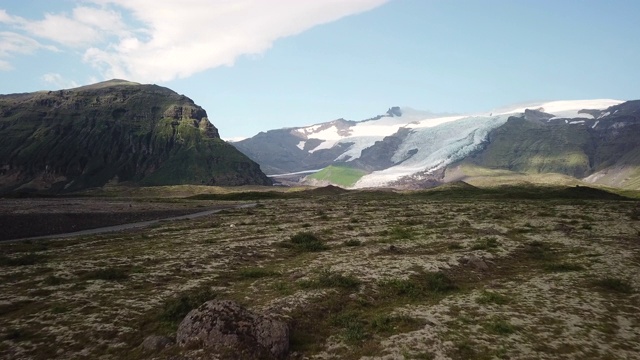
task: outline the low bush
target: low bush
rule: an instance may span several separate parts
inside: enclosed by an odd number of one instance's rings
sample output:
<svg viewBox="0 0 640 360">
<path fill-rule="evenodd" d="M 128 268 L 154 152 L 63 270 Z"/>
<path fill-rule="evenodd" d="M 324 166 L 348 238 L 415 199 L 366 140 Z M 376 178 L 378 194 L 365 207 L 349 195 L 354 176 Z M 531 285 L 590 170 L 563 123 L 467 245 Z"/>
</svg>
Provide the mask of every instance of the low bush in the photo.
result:
<svg viewBox="0 0 640 360">
<path fill-rule="evenodd" d="M 110 267 L 107 268 L 92 270 L 82 274 L 81 277 L 84 280 L 96 280 L 117 281 L 124 280 L 128 279 L 129 275 L 128 270 L 120 268 Z"/>
<path fill-rule="evenodd" d="M 362 242 L 359 240 L 355 239 L 351 239 L 344 242 L 344 245 L 347 246 L 351 247 L 360 246 L 362 245 Z"/>
<path fill-rule="evenodd" d="M 300 286 L 304 288 L 333 288 L 352 289 L 350 290 L 356 289 L 360 286 L 361 282 L 360 280 L 353 276 L 347 276 L 326 270 L 325 270 L 320 273 L 318 277 L 314 279 L 300 282 Z"/>
<path fill-rule="evenodd" d="M 633 288 L 629 281 L 618 278 L 606 277 L 595 281 L 595 285 L 604 290 L 616 292 L 621 293 L 629 293 L 633 292 Z"/>
<path fill-rule="evenodd" d="M 176 327 L 190 311 L 198 307 L 209 300 L 214 300 L 217 295 L 208 287 L 203 287 L 187 292 L 168 300 L 163 304 L 161 309 L 157 316 L 158 320 L 167 323 L 171 327 Z"/>
<path fill-rule="evenodd" d="M 567 263 L 552 263 L 545 265 L 545 270 L 549 272 L 566 272 L 579 271 L 584 269 L 581 265 L 577 264 Z"/>
<path fill-rule="evenodd" d="M 457 290 L 458 286 L 451 279 L 441 272 L 433 272 L 429 273 L 422 273 L 405 280 L 403 279 L 396 279 L 384 280 L 379 283 L 380 293 L 386 297 L 403 297 L 413 299 L 419 299 L 436 294 L 445 294 Z"/>
<path fill-rule="evenodd" d="M 502 319 L 493 319 L 490 323 L 486 324 L 485 328 L 489 331 L 495 334 L 502 335 L 508 335 L 513 333 L 517 330 L 515 326 L 506 321 Z"/>
<path fill-rule="evenodd" d="M 249 268 L 243 268 L 238 271 L 238 275 L 243 278 L 247 278 L 254 279 L 274 276 L 279 274 L 278 272 L 271 270 L 263 268 L 255 267 L 251 267 Z"/>
<path fill-rule="evenodd" d="M 488 250 L 496 248 L 500 245 L 496 237 L 488 237 L 480 239 L 473 244 L 471 248 L 473 250 Z"/>
<path fill-rule="evenodd" d="M 477 299 L 477 302 L 481 304 L 493 304 L 502 305 L 507 304 L 511 302 L 510 298 L 504 295 L 494 292 L 484 290 Z"/>
<path fill-rule="evenodd" d="M 0 256 L 0 266 L 26 266 L 33 265 L 46 262 L 47 258 L 45 255 L 38 254 L 34 253 L 30 253 L 15 257 Z"/>
<path fill-rule="evenodd" d="M 287 248 L 291 248 L 303 252 L 317 252 L 325 250 L 329 248 L 326 244 L 315 235 L 310 232 L 300 232 L 290 237 L 288 241 L 281 242 L 280 245 Z"/>
</svg>

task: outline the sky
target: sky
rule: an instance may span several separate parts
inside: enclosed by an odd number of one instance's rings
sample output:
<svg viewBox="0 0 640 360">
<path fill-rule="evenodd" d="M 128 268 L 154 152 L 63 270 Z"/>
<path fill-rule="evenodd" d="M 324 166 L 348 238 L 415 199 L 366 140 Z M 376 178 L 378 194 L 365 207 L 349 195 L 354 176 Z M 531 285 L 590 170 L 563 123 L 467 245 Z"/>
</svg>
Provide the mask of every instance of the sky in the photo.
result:
<svg viewBox="0 0 640 360">
<path fill-rule="evenodd" d="M 385 113 L 393 105 L 440 113 L 482 113 L 514 104 L 555 100 L 610 99 L 627 100 L 640 99 L 640 20 L 640 0 L 169 0 L 0 0 L 0 94 L 65 89 L 116 78 L 165 86 L 194 100 L 207 111 L 210 120 L 226 140 L 247 137 L 272 129 L 302 126 L 338 119 L 361 120 Z"/>
</svg>

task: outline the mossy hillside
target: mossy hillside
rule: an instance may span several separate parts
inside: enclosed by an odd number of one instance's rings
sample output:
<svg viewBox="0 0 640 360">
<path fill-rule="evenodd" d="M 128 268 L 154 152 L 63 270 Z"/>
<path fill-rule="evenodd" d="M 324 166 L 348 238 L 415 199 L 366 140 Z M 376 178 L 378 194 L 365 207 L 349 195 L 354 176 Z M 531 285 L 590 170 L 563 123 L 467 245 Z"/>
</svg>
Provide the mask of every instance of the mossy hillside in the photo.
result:
<svg viewBox="0 0 640 360">
<path fill-rule="evenodd" d="M 216 128 L 208 121 L 205 111 L 188 98 L 163 87 L 119 82 L 107 82 L 100 86 L 91 86 L 68 90 L 0 96 L 0 130 L 3 140 L 0 144 L 0 176 L 6 176 L 0 187 L 14 188 L 42 178 L 52 190 L 64 187 L 70 190 L 101 186 L 110 181 L 142 182 L 149 185 L 217 183 L 222 185 L 267 184 L 271 183 L 257 165 L 220 139 Z"/>
<path fill-rule="evenodd" d="M 492 132 L 489 137 L 489 141 L 484 150 L 471 160 L 478 165 L 490 168 L 498 168 L 527 173 L 558 173 L 570 175 L 577 178 L 581 178 L 587 175 L 591 168 L 588 154 L 590 139 L 590 135 L 585 127 L 577 127 L 564 124 L 552 124 L 548 125 L 519 118 L 512 117 L 506 124 Z"/>
<path fill-rule="evenodd" d="M 329 182 L 329 183 L 345 187 L 351 187 L 363 176 L 367 174 L 365 171 L 346 166 L 336 165 L 331 165 L 309 176 L 310 179 Z"/>
</svg>

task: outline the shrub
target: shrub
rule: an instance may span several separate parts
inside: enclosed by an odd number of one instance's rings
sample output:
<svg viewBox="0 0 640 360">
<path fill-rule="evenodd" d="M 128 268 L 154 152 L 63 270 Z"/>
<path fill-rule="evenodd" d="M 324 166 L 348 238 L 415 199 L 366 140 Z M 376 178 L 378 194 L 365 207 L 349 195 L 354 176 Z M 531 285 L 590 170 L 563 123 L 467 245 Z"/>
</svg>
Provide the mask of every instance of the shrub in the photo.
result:
<svg viewBox="0 0 640 360">
<path fill-rule="evenodd" d="M 527 244 L 524 249 L 525 253 L 529 258 L 537 260 L 542 260 L 547 259 L 551 257 L 551 250 L 550 246 L 540 241 L 532 241 Z"/>
<path fill-rule="evenodd" d="M 584 270 L 582 266 L 578 264 L 564 263 L 552 263 L 545 265 L 545 270 L 551 272 L 566 272 L 577 271 Z"/>
<path fill-rule="evenodd" d="M 487 250 L 495 248 L 497 248 L 499 245 L 497 238 L 493 237 L 486 237 L 488 238 L 484 238 L 480 239 L 473 244 L 471 248 L 473 250 Z"/>
<path fill-rule="evenodd" d="M 486 325 L 486 329 L 495 334 L 502 335 L 508 335 L 513 333 L 517 330 L 513 325 L 506 321 L 501 319 L 495 319 Z"/>
<path fill-rule="evenodd" d="M 335 273 L 328 270 L 323 270 L 316 279 L 301 282 L 300 285 L 306 288 L 331 288 L 354 289 L 358 288 L 361 283 L 360 280 L 352 276 L 345 276 L 341 274 Z"/>
<path fill-rule="evenodd" d="M 406 280 L 398 279 L 384 280 L 380 282 L 379 287 L 383 295 L 390 296 L 404 297 L 412 299 L 419 299 L 434 294 L 445 294 L 454 291 L 458 289 L 457 285 L 448 277 L 443 272 L 433 272 L 431 273 L 421 273 Z"/>
<path fill-rule="evenodd" d="M 406 228 L 405 228 L 397 226 L 390 229 L 389 233 L 391 237 L 391 238 L 397 240 L 410 239 L 414 236 L 413 235 L 412 231 Z"/>
<path fill-rule="evenodd" d="M 371 328 L 375 333 L 380 334 L 390 335 L 394 333 L 401 333 L 415 330 L 425 325 L 425 321 L 423 320 L 404 315 L 395 316 L 385 315 L 380 315 L 373 318 L 370 322 Z"/>
<path fill-rule="evenodd" d="M 481 304 L 487 304 L 491 303 L 499 305 L 507 304 L 511 302 L 510 298 L 504 295 L 494 292 L 484 290 L 477 299 L 477 302 Z"/>
<path fill-rule="evenodd" d="M 64 281 L 64 279 L 57 277 L 53 275 L 48 275 L 43 281 L 45 285 L 48 285 L 53 286 L 62 284 Z"/>
<path fill-rule="evenodd" d="M 631 284 L 627 281 L 622 279 L 616 278 L 607 277 L 596 281 L 595 285 L 603 289 L 603 290 L 607 290 L 622 293 L 629 293 L 633 292 L 633 288 Z"/>
<path fill-rule="evenodd" d="M 5 266 L 27 266 L 36 264 L 46 262 L 47 258 L 45 255 L 38 254 L 34 253 L 30 253 L 20 256 L 14 258 L 5 256 L 0 256 L 0 265 Z"/>
<path fill-rule="evenodd" d="M 240 277 L 254 279 L 279 275 L 279 273 L 275 271 L 269 270 L 264 268 L 254 267 L 244 268 L 239 270 L 238 273 Z"/>
<path fill-rule="evenodd" d="M 312 233 L 310 232 L 299 232 L 291 237 L 288 241 L 282 242 L 281 245 L 282 246 L 304 252 L 317 252 L 327 250 L 328 246 Z"/>
<path fill-rule="evenodd" d="M 124 280 L 128 279 L 129 275 L 127 270 L 119 268 L 109 267 L 111 268 L 98 269 L 87 272 L 80 277 L 85 280 L 98 280 L 115 281 Z"/>
<path fill-rule="evenodd" d="M 362 245 L 362 242 L 359 240 L 355 239 L 351 239 L 344 242 L 345 247 L 346 246 L 353 247 Z"/>
<path fill-rule="evenodd" d="M 348 343 L 356 343 L 360 342 L 364 340 L 368 337 L 368 334 L 366 333 L 364 325 L 360 322 L 354 321 L 355 322 L 348 323 L 345 329 L 344 334 L 345 341 Z"/>
<path fill-rule="evenodd" d="M 424 277 L 426 281 L 426 286 L 429 291 L 437 293 L 444 293 L 459 289 L 456 284 L 448 277 L 444 273 L 440 272 L 436 272 L 434 273 L 426 273 Z"/>
<path fill-rule="evenodd" d="M 198 307 L 208 301 L 216 298 L 216 294 L 208 287 L 200 288 L 180 295 L 167 301 L 163 304 L 162 308 L 157 317 L 160 321 L 168 323 L 172 326 L 176 326 L 190 311 Z"/>
</svg>

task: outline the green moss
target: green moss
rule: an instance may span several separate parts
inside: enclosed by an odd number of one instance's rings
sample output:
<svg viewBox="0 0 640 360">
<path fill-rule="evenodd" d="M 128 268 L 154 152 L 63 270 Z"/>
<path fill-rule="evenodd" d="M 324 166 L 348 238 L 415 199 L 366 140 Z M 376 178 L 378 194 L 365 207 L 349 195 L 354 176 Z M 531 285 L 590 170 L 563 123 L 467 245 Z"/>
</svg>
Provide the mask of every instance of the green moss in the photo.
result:
<svg viewBox="0 0 640 360">
<path fill-rule="evenodd" d="M 489 168 L 498 168 L 527 173 L 556 173 L 567 174 L 579 178 L 586 176 L 590 169 L 589 155 L 582 149 L 588 148 L 590 137 L 586 127 L 574 127 L 563 124 L 544 124 L 517 118 L 511 118 L 503 126 L 496 129 L 490 133 L 490 141 L 482 153 L 473 161 L 477 164 Z"/>
<path fill-rule="evenodd" d="M 321 181 L 326 181 L 330 183 L 344 187 L 351 187 L 363 176 L 367 174 L 365 171 L 348 167 L 346 166 L 331 165 L 314 174 L 310 175 L 309 178 Z"/>
</svg>

